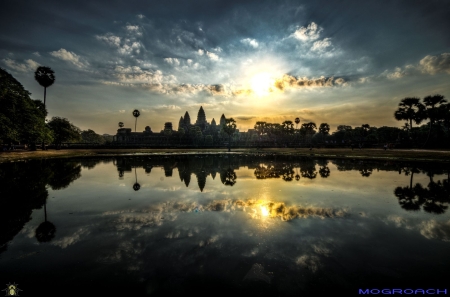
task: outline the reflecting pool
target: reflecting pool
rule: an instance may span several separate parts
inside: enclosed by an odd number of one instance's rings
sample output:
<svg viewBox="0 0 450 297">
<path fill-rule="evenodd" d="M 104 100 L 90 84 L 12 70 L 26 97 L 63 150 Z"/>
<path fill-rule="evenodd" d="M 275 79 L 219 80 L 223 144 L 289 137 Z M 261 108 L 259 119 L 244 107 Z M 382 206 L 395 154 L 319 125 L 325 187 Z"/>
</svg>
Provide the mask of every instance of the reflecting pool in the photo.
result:
<svg viewBox="0 0 450 297">
<path fill-rule="evenodd" d="M 138 156 L 34 161 L 0 164 L 0 285 L 16 284 L 21 296 L 85 294 L 144 296 L 169 296 L 194 293 L 200 296 L 226 296 L 243 293 L 258 296 L 318 296 L 324 293 L 358 295 L 358 289 L 391 289 L 398 288 L 450 290 L 448 275 L 450 264 L 450 202 L 449 165 L 435 163 L 380 162 L 353 160 L 333 160 L 271 156 L 222 155 Z"/>
</svg>

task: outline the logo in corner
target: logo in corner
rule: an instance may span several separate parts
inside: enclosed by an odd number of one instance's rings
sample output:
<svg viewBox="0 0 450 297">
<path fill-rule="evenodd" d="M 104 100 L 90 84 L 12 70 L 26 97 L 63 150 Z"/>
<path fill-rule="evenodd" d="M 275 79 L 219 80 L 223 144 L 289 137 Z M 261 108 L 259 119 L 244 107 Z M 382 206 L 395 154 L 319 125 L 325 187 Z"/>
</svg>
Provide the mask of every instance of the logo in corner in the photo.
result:
<svg viewBox="0 0 450 297">
<path fill-rule="evenodd" d="M 9 283 L 6 288 L 6 289 L 2 290 L 6 292 L 5 296 L 19 296 L 18 292 L 23 290 L 18 288 L 18 284 L 14 283 L 13 284 Z"/>
</svg>

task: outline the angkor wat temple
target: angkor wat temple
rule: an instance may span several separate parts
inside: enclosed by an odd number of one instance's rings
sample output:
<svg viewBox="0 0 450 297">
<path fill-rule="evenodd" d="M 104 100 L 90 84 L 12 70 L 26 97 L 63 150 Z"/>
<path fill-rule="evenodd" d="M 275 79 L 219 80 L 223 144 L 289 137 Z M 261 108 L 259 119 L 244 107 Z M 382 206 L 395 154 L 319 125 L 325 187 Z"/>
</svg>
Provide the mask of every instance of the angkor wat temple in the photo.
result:
<svg viewBox="0 0 450 297">
<path fill-rule="evenodd" d="M 163 129 L 159 132 L 153 132 L 150 126 L 146 126 L 144 132 L 132 132 L 132 128 L 121 128 L 117 130 L 117 134 L 113 138 L 115 143 L 122 144 L 132 143 L 155 144 L 159 144 L 167 141 L 168 138 L 177 135 L 181 138 L 188 138 L 196 133 L 200 130 L 202 136 L 210 135 L 215 138 L 220 136 L 221 127 L 225 122 L 225 116 L 223 113 L 218 126 L 214 118 L 209 122 L 207 121 L 205 112 L 201 106 L 198 112 L 196 121 L 193 125 L 188 111 L 186 111 L 185 115 L 180 117 L 178 125 L 178 130 L 174 130 L 173 127 L 172 122 L 166 122 Z"/>
</svg>

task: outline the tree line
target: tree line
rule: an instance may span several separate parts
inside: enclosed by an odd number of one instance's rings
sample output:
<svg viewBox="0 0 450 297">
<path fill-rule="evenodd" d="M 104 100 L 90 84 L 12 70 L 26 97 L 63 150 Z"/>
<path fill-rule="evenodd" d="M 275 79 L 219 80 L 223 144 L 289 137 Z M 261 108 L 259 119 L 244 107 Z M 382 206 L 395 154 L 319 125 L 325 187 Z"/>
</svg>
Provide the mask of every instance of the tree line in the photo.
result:
<svg viewBox="0 0 450 297">
<path fill-rule="evenodd" d="M 60 147 L 63 142 L 93 142 L 104 143 L 112 140 L 97 134 L 92 130 L 88 130 L 82 131 L 67 119 L 62 117 L 52 117 L 51 121 L 46 121 L 47 112 L 46 105 L 46 94 L 47 88 L 51 86 L 55 80 L 53 71 L 48 67 L 37 67 L 35 74 L 35 78 L 40 85 L 44 87 L 44 102 L 30 98 L 31 93 L 24 89 L 21 83 L 5 70 L 0 68 L 0 145 L 7 145 L 11 147 L 15 144 L 23 144 L 28 145 L 30 149 L 35 150 L 38 144 L 53 143 L 56 147 Z M 41 146 L 45 149 L 45 144 Z"/>
</svg>

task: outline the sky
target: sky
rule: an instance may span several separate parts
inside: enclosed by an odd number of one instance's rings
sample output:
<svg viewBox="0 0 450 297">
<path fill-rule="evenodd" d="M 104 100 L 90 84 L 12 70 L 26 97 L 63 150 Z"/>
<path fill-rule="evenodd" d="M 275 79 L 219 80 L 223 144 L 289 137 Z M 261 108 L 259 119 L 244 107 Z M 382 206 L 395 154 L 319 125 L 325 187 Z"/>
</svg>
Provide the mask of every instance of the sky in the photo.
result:
<svg viewBox="0 0 450 297">
<path fill-rule="evenodd" d="M 204 108 L 208 122 L 223 115 L 234 118 L 241 132 L 252 128 L 257 121 L 279 123 L 299 117 L 301 122 L 329 123 L 332 133 L 338 125 L 404 126 L 403 122 L 394 120 L 393 115 L 401 99 L 408 97 L 422 98 L 428 95 L 440 94 L 450 100 L 450 3 L 445 0 L 385 0 L 287 1 L 205 0 L 197 1 L 175 0 L 155 1 L 151 0 L 65 1 L 48 0 L 34 1 L 3 0 L 0 15 L 0 67 L 11 73 L 31 94 L 31 98 L 43 100 L 44 90 L 34 79 L 34 72 L 39 65 L 54 69 L 56 81 L 47 91 L 48 118 L 55 116 L 66 118 L 82 130 L 92 129 L 99 134 L 115 134 L 120 121 L 133 130 L 135 122 L 132 112 L 136 108 L 142 112 L 137 122 L 137 132 L 149 125 L 154 132 L 162 131 L 165 122 L 172 122 L 176 130 L 180 118 L 187 110 L 194 123 L 200 106 Z"/>
</svg>

